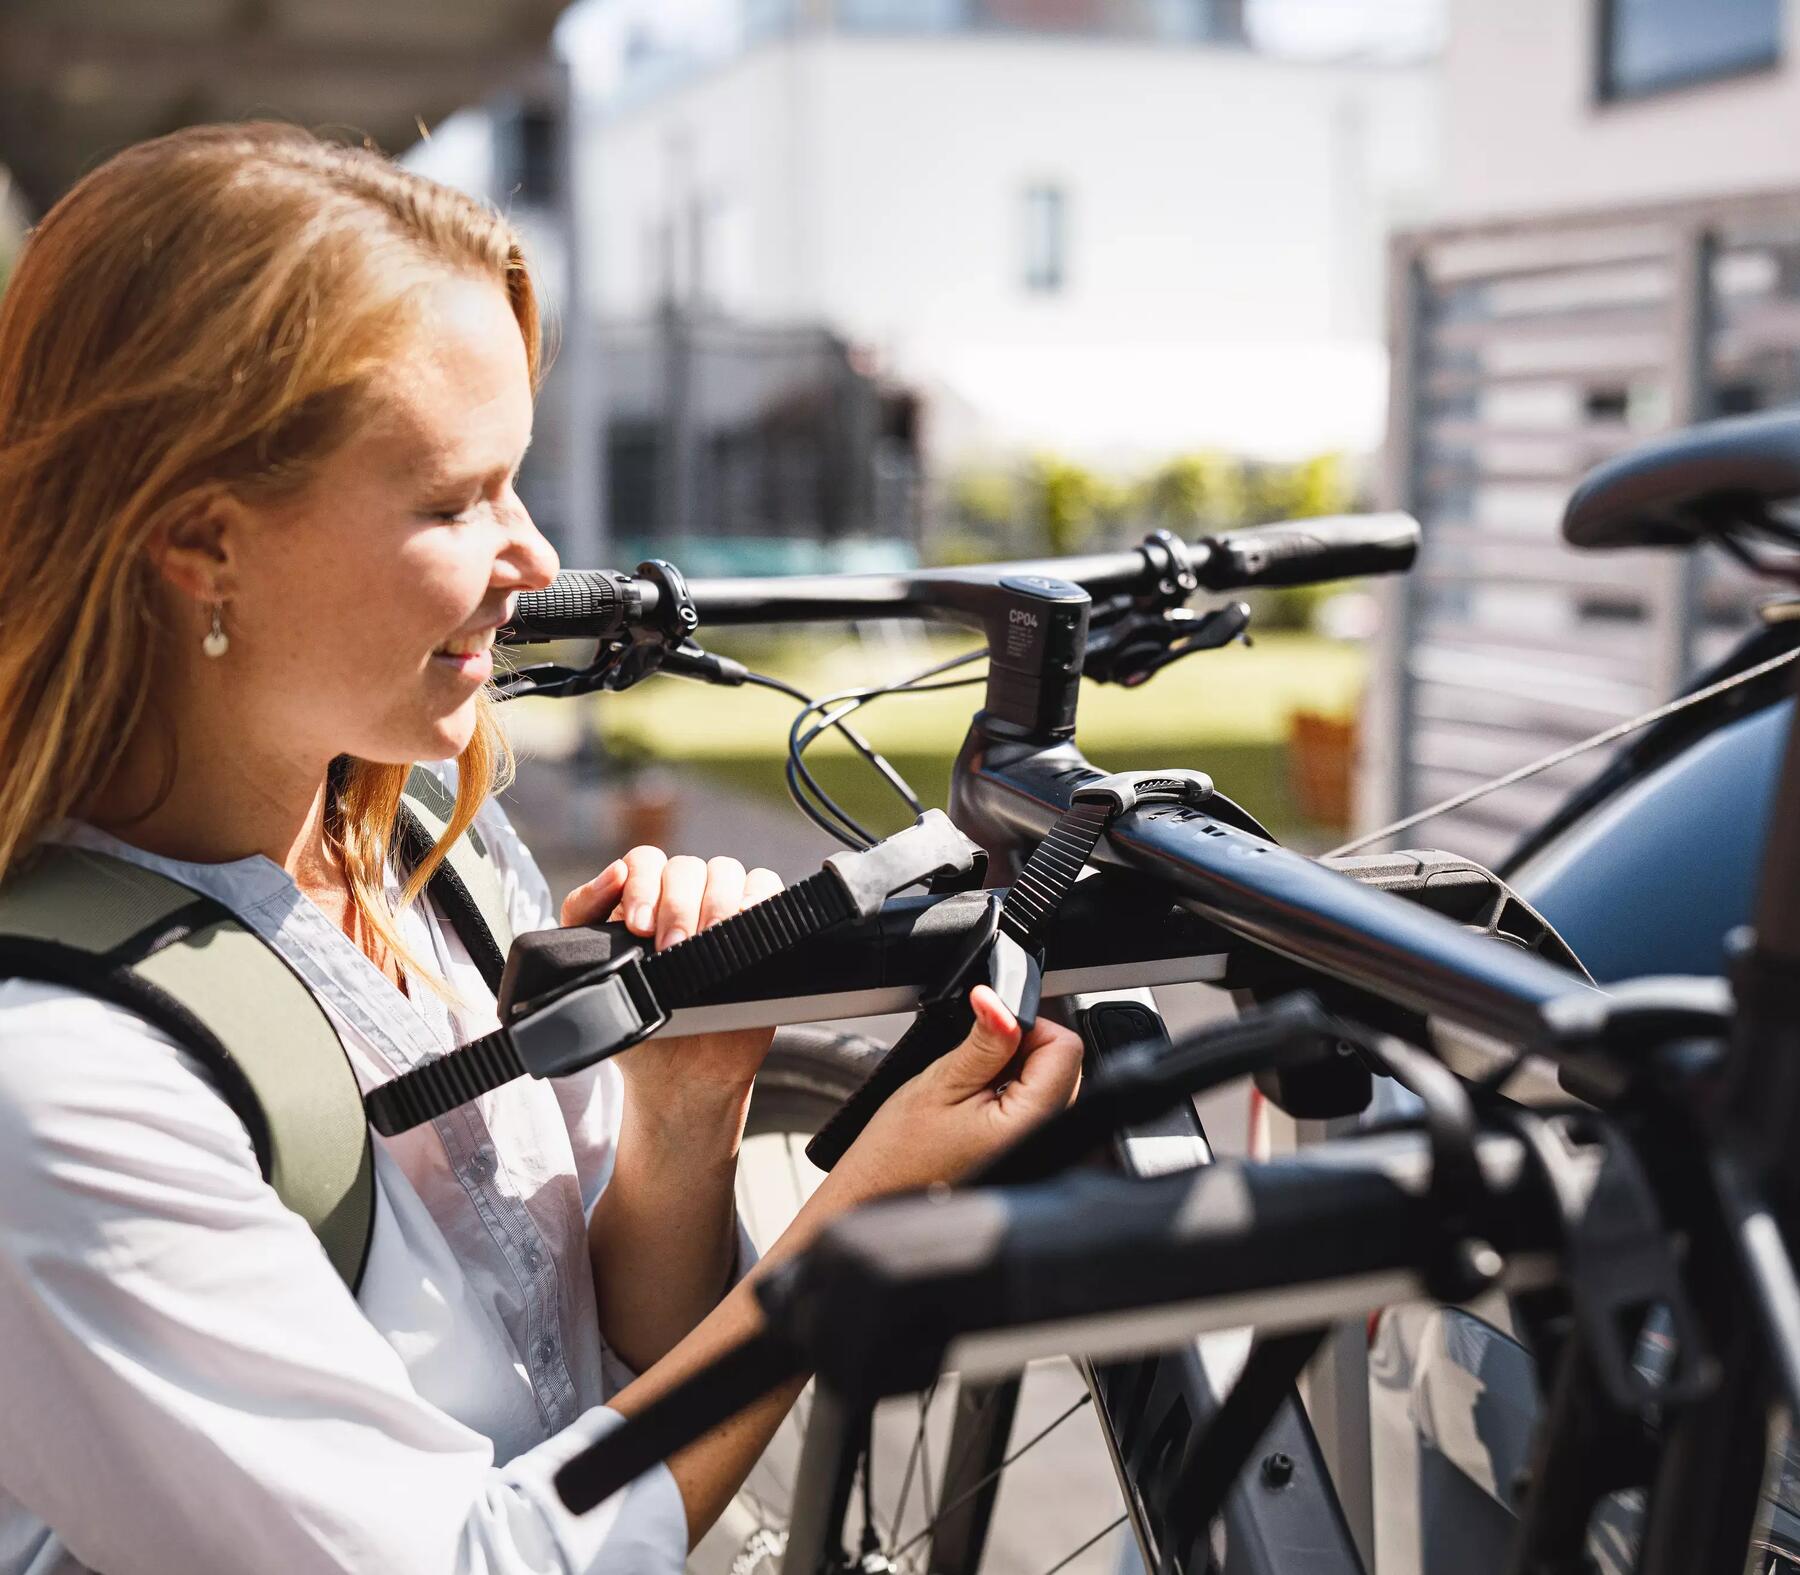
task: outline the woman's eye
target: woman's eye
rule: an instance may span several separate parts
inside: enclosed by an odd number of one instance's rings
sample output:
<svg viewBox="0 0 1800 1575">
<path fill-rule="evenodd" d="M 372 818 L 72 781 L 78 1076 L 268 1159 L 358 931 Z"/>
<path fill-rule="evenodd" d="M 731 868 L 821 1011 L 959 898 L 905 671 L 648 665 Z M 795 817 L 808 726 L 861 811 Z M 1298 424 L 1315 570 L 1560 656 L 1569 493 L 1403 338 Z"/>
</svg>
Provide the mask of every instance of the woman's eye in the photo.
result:
<svg viewBox="0 0 1800 1575">
<path fill-rule="evenodd" d="M 472 502 L 457 507 L 435 508 L 427 511 L 431 517 L 446 523 L 464 523 L 471 517 L 477 505 Z"/>
</svg>

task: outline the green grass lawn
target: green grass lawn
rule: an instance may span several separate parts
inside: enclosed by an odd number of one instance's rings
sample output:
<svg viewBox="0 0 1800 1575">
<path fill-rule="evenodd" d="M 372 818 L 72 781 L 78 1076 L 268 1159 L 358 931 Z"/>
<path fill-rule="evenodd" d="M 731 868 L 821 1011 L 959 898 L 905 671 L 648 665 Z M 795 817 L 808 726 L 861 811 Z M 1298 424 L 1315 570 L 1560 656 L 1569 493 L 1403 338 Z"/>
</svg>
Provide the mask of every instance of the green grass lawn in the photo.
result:
<svg viewBox="0 0 1800 1575">
<path fill-rule="evenodd" d="M 1285 762 L 1289 715 L 1298 708 L 1348 716 L 1358 705 L 1366 669 L 1363 649 L 1306 635 L 1270 634 L 1253 645 L 1187 657 L 1136 691 L 1086 683 L 1081 694 L 1078 738 L 1089 759 L 1110 770 L 1189 765 L 1210 771 L 1219 787 L 1281 831 L 1298 824 L 1288 791 Z M 590 700 L 609 744 L 623 754 L 687 764 L 740 791 L 783 797 L 782 764 L 794 705 L 784 697 L 758 688 L 726 689 L 660 676 L 624 693 Z M 857 727 L 899 768 L 927 803 L 943 804 L 949 767 L 983 691 L 971 687 L 885 698 L 857 713 Z M 814 694 L 897 678 L 968 647 L 954 638 L 937 636 L 899 649 L 824 637 L 812 642 L 787 641 L 757 651 L 752 665 Z M 855 814 L 893 830 L 906 819 L 898 799 L 834 732 L 817 740 L 806 757 L 823 783 Z M 571 713 L 553 719 L 537 708 L 564 702 L 529 702 L 535 721 L 573 723 Z"/>
</svg>

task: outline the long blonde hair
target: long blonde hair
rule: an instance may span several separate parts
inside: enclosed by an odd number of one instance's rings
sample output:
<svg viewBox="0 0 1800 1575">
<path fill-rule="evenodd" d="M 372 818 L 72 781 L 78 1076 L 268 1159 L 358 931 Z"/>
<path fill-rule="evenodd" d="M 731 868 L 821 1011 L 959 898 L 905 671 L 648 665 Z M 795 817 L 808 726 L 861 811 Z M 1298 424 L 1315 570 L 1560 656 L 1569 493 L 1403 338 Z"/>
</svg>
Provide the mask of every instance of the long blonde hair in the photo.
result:
<svg viewBox="0 0 1800 1575">
<path fill-rule="evenodd" d="M 505 289 L 523 337 L 534 387 L 541 367 L 539 307 L 517 234 L 491 209 L 362 149 L 328 144 L 292 126 L 243 124 L 191 128 L 127 149 L 88 175 L 56 204 L 27 240 L 0 303 L 0 881 L 113 773 L 152 701 L 161 639 L 146 543 L 155 528 L 221 492 L 258 500 L 296 493 L 354 427 L 375 375 L 410 332 L 419 284 L 446 269 L 493 279 Z M 327 828 L 366 924 L 406 959 L 383 887 L 407 766 L 340 761 Z M 402 892 L 409 903 L 513 762 L 484 694 L 473 739 L 460 757 L 457 805 L 447 835 Z"/>
</svg>

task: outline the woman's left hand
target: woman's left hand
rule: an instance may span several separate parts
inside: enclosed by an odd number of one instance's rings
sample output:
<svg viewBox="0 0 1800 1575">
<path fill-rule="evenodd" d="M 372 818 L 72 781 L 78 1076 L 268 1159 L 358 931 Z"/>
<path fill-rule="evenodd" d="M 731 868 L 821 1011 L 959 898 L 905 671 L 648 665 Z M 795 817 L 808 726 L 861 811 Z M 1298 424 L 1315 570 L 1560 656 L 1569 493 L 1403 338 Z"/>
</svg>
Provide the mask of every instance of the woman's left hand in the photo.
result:
<svg viewBox="0 0 1800 1575">
<path fill-rule="evenodd" d="M 783 889 L 780 877 L 766 868 L 749 869 L 731 858 L 670 857 L 654 846 L 635 847 L 565 899 L 560 916 L 565 927 L 620 919 L 634 935 L 650 940 L 659 952 Z M 665 1119 L 680 1119 L 684 1112 L 705 1116 L 722 1101 L 741 1101 L 772 1043 L 772 1028 L 668 1038 L 656 1036 L 616 1058 L 631 1091 Z"/>
</svg>

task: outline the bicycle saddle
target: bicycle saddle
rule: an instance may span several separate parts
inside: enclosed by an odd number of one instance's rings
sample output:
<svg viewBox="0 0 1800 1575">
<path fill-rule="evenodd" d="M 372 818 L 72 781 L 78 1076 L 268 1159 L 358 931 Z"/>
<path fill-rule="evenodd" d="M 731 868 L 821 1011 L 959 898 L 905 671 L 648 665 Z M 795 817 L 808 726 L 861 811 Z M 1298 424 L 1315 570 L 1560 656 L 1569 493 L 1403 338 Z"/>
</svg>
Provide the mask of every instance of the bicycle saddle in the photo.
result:
<svg viewBox="0 0 1800 1575">
<path fill-rule="evenodd" d="M 1655 546 L 1689 546 L 1729 525 L 1753 523 L 1769 505 L 1800 498 L 1800 410 L 1781 410 L 1713 421 L 1666 435 L 1598 466 L 1575 489 L 1565 510 L 1562 528 L 1565 541 L 1584 549 Z"/>
</svg>

